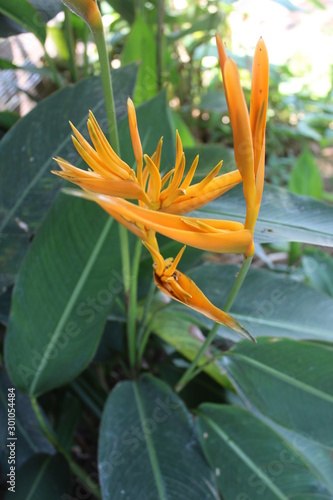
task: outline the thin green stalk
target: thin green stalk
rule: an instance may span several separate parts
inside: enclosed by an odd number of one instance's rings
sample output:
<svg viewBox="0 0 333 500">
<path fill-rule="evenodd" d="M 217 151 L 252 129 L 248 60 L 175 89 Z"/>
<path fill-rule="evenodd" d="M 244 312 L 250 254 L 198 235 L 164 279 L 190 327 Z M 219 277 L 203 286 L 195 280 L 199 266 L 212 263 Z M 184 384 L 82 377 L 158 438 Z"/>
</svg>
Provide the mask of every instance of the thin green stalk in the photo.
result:
<svg viewBox="0 0 333 500">
<path fill-rule="evenodd" d="M 121 249 L 122 263 L 122 271 L 124 292 L 127 299 L 130 291 L 131 283 L 131 271 L 130 254 L 129 247 L 128 232 L 126 228 L 120 224 L 118 224 L 120 244 Z"/>
<path fill-rule="evenodd" d="M 84 28 L 83 38 L 84 46 L 84 59 L 83 72 L 84 78 L 87 78 L 89 75 L 89 70 L 88 51 L 87 53 L 88 47 L 88 42 L 89 32 L 90 32 L 88 27 L 85 23 Z"/>
<path fill-rule="evenodd" d="M 220 324 L 215 323 L 198 352 L 196 356 L 179 381 L 175 387 L 176 392 L 180 392 L 188 383 L 191 380 L 196 376 L 197 372 L 196 368 L 201 360 L 206 351 L 213 341 L 218 330 Z M 229 311 L 240 289 L 248 271 L 251 265 L 252 257 L 245 257 L 242 264 L 241 268 L 237 276 L 231 291 L 225 304 L 223 308 L 225 312 Z"/>
<path fill-rule="evenodd" d="M 142 337 L 139 348 L 138 355 L 138 364 L 140 363 L 141 365 L 141 362 L 146 346 L 147 343 L 152 330 L 151 325 L 151 321 L 146 327 L 142 336 Z"/>
<path fill-rule="evenodd" d="M 118 133 L 113 95 L 111 74 L 103 26 L 101 24 L 98 28 L 93 30 L 93 34 L 95 39 L 99 57 L 101 72 L 101 76 L 104 94 L 106 109 L 106 113 L 109 132 L 110 143 L 116 154 L 120 155 L 120 150 Z M 130 257 L 129 252 L 128 233 L 125 227 L 119 224 L 119 232 L 121 248 L 122 262 L 122 268 L 125 293 L 127 297 L 130 290 L 129 279 L 131 275 Z M 129 354 L 131 365 L 134 368 L 135 352 L 135 343 L 134 346 L 134 358 L 133 353 L 132 338 L 129 344 Z M 128 323 L 130 324 L 133 320 L 131 314 L 130 308 L 128 308 Z M 134 287 L 136 292 L 137 286 L 135 280 L 137 277 L 131 280 L 131 287 Z M 131 332 L 132 326 L 128 326 Z"/>
<path fill-rule="evenodd" d="M 193 373 L 205 352 L 212 342 L 213 341 L 219 326 L 220 325 L 216 323 L 211 330 L 205 340 L 198 352 L 196 356 L 179 381 L 175 387 L 175 391 L 180 392 L 187 384 L 193 377 Z"/>
<path fill-rule="evenodd" d="M 71 12 L 65 5 L 64 8 L 65 20 L 64 24 L 65 30 L 65 34 L 69 55 L 69 64 L 72 82 L 78 82 L 78 76 L 77 69 L 75 61 L 75 47 L 73 31 L 71 19 Z"/>
<path fill-rule="evenodd" d="M 223 310 L 227 313 L 231 308 L 236 297 L 241 287 L 249 269 L 252 261 L 252 257 L 245 257 L 242 264 L 241 268 L 237 276 L 231 291 L 225 304 Z"/>
<path fill-rule="evenodd" d="M 136 325 L 137 303 L 137 288 L 139 268 L 142 249 L 142 244 L 140 240 L 137 240 L 134 251 L 130 292 L 129 298 L 127 330 L 128 336 L 129 357 L 132 370 L 135 366 L 136 358 Z"/>
<path fill-rule="evenodd" d="M 116 118 L 113 94 L 110 67 L 103 27 L 93 31 L 93 32 L 98 52 L 100 64 L 102 82 L 106 108 L 106 113 L 109 133 L 110 143 L 116 154 L 120 155 L 120 150 Z"/>
<path fill-rule="evenodd" d="M 157 5 L 157 77 L 158 91 L 162 90 L 162 75 L 163 53 L 163 43 L 164 9 L 164 0 L 158 0 Z"/>
<path fill-rule="evenodd" d="M 145 303 L 144 309 L 141 321 L 137 339 L 138 341 L 138 345 L 140 345 L 141 339 L 146 326 L 147 320 L 148 315 L 150 308 L 154 295 L 156 288 L 155 282 L 152 278 L 150 285 L 146 298 Z"/>
<path fill-rule="evenodd" d="M 69 454 L 59 443 L 56 437 L 52 431 L 47 424 L 41 411 L 36 398 L 30 398 L 33 410 L 40 425 L 42 431 L 46 437 L 56 449 L 59 452 L 66 458 L 72 471 L 80 481 L 85 488 L 97 498 L 102 499 L 101 494 L 97 484 L 92 481 L 89 476 L 72 458 Z"/>
<path fill-rule="evenodd" d="M 62 79 L 50 55 L 49 55 L 43 42 L 41 42 L 42 45 L 44 50 L 44 54 L 47 61 L 50 69 L 54 77 L 55 82 L 58 87 L 61 88 L 62 86 Z"/>
</svg>

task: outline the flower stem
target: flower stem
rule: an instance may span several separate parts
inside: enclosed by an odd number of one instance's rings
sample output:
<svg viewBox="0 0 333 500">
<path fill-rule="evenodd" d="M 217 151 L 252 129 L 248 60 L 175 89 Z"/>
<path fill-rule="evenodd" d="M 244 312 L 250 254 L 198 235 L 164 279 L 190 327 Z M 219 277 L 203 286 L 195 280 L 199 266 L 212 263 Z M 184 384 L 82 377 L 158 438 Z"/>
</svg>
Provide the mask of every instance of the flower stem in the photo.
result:
<svg viewBox="0 0 333 500">
<path fill-rule="evenodd" d="M 154 279 L 152 279 L 150 285 L 145 301 L 145 305 L 137 337 L 137 345 L 139 354 L 138 355 L 138 364 L 140 365 L 141 361 L 142 353 L 143 355 L 144 345 L 142 348 L 143 338 L 147 324 L 147 320 L 151 304 L 155 293 L 156 287 Z"/>
<path fill-rule="evenodd" d="M 101 76 L 105 100 L 107 121 L 109 133 L 110 143 L 116 154 L 120 155 L 120 150 L 118 133 L 112 86 L 112 81 L 104 32 L 102 22 L 99 27 L 94 29 L 93 32 L 98 52 L 101 71 Z M 128 298 L 130 287 L 129 279 L 131 275 L 130 256 L 129 251 L 128 234 L 127 229 L 123 226 L 119 224 L 119 230 L 122 261 L 122 268 L 125 294 Z M 128 309 L 128 326 L 129 354 L 131 366 L 134 367 L 135 363 L 135 341 L 131 338 L 136 334 L 132 332 L 133 324 L 131 305 Z M 134 288 L 136 295 L 137 286 L 136 277 L 131 280 L 131 288 Z M 133 353 L 133 341 L 134 343 L 134 356 Z M 133 303 L 133 299 L 128 301 Z M 130 295 L 133 297 L 132 290 Z"/>
<path fill-rule="evenodd" d="M 47 51 L 44 43 L 42 42 L 41 41 L 42 46 L 43 46 L 45 58 L 47 61 L 50 69 L 53 75 L 55 83 L 60 89 L 62 86 L 62 78 L 59 73 L 55 65 L 53 60 Z"/>
<path fill-rule="evenodd" d="M 46 437 L 55 448 L 58 452 L 62 454 L 68 462 L 70 467 L 72 471 L 80 481 L 85 488 L 97 498 L 102 499 L 101 494 L 97 484 L 93 482 L 87 473 L 75 462 L 67 451 L 61 446 L 56 437 L 48 425 L 41 411 L 36 398 L 30 398 L 31 404 L 42 431 Z"/>
<path fill-rule="evenodd" d="M 225 304 L 223 310 L 227 313 L 231 308 L 238 293 L 243 283 L 249 269 L 252 261 L 252 257 L 245 257 L 242 264 L 241 268 L 237 276 L 231 291 Z"/>
<path fill-rule="evenodd" d="M 140 240 L 137 240 L 135 246 L 132 267 L 132 271 L 130 291 L 129 295 L 128 316 L 127 328 L 128 338 L 129 356 L 131 368 L 134 369 L 136 361 L 136 323 L 137 301 L 137 288 L 139 268 L 142 249 L 142 244 Z"/>
<path fill-rule="evenodd" d="M 100 29 L 95 29 L 93 32 L 98 52 L 100 64 L 102 82 L 104 94 L 108 127 L 111 146 L 118 155 L 120 154 L 120 150 L 116 118 L 113 94 L 110 67 L 108 57 L 106 44 L 103 27 L 98 28 Z"/>
<path fill-rule="evenodd" d="M 215 323 L 198 352 L 196 356 L 179 381 L 175 387 L 176 392 L 180 392 L 188 383 L 191 380 L 199 373 L 196 369 L 199 363 L 204 355 L 206 351 L 213 341 L 217 332 L 219 328 L 219 324 Z M 241 268 L 237 276 L 233 286 L 225 304 L 223 308 L 224 312 L 228 312 L 230 309 L 240 289 L 250 267 L 252 259 L 252 257 L 245 257 L 242 264 Z"/>
<path fill-rule="evenodd" d="M 64 8 L 65 19 L 64 23 L 66 40 L 69 54 L 69 64 L 72 82 L 78 82 L 78 76 L 77 69 L 75 61 L 75 49 L 73 31 L 71 19 L 71 12 L 65 5 Z"/>
</svg>

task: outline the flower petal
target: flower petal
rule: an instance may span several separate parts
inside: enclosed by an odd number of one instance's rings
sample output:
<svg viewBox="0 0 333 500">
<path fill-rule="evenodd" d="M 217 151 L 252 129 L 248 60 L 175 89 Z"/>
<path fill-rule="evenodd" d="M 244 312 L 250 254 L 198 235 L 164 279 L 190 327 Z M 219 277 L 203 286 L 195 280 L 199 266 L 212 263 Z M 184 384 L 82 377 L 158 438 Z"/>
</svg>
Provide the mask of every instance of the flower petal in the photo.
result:
<svg viewBox="0 0 333 500">
<path fill-rule="evenodd" d="M 231 316 L 212 304 L 195 283 L 188 277 L 176 269 L 172 276 L 165 281 L 155 273 L 154 274 L 155 283 L 160 290 L 171 298 L 180 302 L 200 313 L 204 315 L 213 321 L 224 325 L 245 337 L 251 340 L 254 340 L 252 336 Z"/>
<path fill-rule="evenodd" d="M 267 50 L 264 42 L 262 38 L 260 38 L 257 44 L 253 60 L 252 73 L 251 98 L 250 109 L 250 120 L 252 136 L 254 148 L 254 159 L 255 175 L 256 175 L 260 159 L 265 133 L 269 83 L 269 63 Z"/>
<path fill-rule="evenodd" d="M 228 102 L 230 118 L 233 132 L 235 161 L 240 172 L 243 180 L 244 195 L 248 206 L 252 207 L 254 202 L 255 188 L 254 162 L 252 138 L 249 116 L 243 92 L 241 86 L 237 67 L 236 63 L 231 59 L 227 59 L 224 65 L 224 83 L 226 92 L 228 96 Z"/>
</svg>

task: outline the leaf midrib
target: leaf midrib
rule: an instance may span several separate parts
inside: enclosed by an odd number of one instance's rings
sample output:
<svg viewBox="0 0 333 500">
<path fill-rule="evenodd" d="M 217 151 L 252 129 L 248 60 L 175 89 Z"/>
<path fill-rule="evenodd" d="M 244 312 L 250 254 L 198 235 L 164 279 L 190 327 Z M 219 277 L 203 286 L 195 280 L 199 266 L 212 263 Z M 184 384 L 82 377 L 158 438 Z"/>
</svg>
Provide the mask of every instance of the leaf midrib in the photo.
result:
<svg viewBox="0 0 333 500">
<path fill-rule="evenodd" d="M 62 332 L 62 328 L 68 319 L 86 281 L 108 234 L 113 223 L 114 219 L 109 216 L 95 245 L 76 285 L 66 306 L 60 318 L 52 336 L 51 336 L 42 356 L 42 360 L 36 371 L 29 390 L 30 396 L 35 396 L 34 391 L 43 372 L 48 362 L 48 356 L 54 345 L 54 344 L 58 339 Z"/>
<path fill-rule="evenodd" d="M 199 415 L 226 444 L 239 457 L 263 482 L 280 500 L 288 500 L 288 498 L 253 461 L 226 433 L 222 431 L 218 425 L 213 421 L 205 415 L 200 412 Z"/>
<path fill-rule="evenodd" d="M 167 500 L 167 497 L 164 486 L 162 476 L 159 465 L 157 459 L 156 452 L 153 441 L 149 433 L 144 433 L 145 438 L 150 462 L 154 477 L 160 500 Z M 146 419 L 144 408 L 141 398 L 140 391 L 136 382 L 133 386 L 136 401 L 141 422 L 144 422 Z"/>
<path fill-rule="evenodd" d="M 241 354 L 229 352 L 225 357 L 226 359 L 230 358 L 234 358 L 239 359 L 244 362 L 253 366 L 264 372 L 269 374 L 303 391 L 325 400 L 333 404 L 333 396 L 322 391 L 301 381 L 296 379 L 289 375 L 264 364 L 254 359 Z M 226 371 L 229 372 L 228 367 L 228 363 L 226 363 L 225 366 Z"/>
</svg>

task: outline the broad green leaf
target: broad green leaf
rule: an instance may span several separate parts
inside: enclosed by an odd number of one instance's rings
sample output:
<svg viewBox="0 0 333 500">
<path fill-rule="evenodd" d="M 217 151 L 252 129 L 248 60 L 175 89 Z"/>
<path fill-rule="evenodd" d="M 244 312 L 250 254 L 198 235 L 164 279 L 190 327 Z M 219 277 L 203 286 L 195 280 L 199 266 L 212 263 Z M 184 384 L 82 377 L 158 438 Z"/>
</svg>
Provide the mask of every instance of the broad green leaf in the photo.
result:
<svg viewBox="0 0 333 500">
<path fill-rule="evenodd" d="M 15 434 L 16 440 L 16 469 L 20 468 L 24 462 L 37 453 L 54 453 L 54 449 L 39 429 L 39 425 L 35 414 L 28 397 L 20 392 L 15 387 L 15 422 L 16 430 Z M 1 445 L 0 450 L 0 460 L 2 471 L 8 473 L 8 455 L 9 449 L 6 447 L 8 434 L 8 402 L 7 398 L 8 392 L 8 388 L 13 388 L 13 385 L 4 370 L 0 370 L 0 441 Z"/>
<path fill-rule="evenodd" d="M 304 150 L 304 152 L 300 155 L 290 176 L 289 183 L 289 189 L 294 193 L 320 199 L 322 198 L 323 190 L 323 183 L 320 172 L 309 150 Z"/>
<path fill-rule="evenodd" d="M 332 349 L 307 342 L 298 342 L 287 339 L 265 338 L 259 339 L 257 345 L 246 342 L 239 343 L 223 357 L 221 363 L 242 399 L 246 402 L 248 408 L 254 407 L 274 422 L 312 441 L 323 445 L 328 448 L 333 448 L 332 420 L 333 410 L 333 376 Z"/>
<path fill-rule="evenodd" d="M 72 143 L 70 126 L 67 121 L 71 120 L 83 134 L 87 136 L 86 122 L 88 117 L 88 112 L 90 108 L 104 127 L 106 123 L 103 91 L 100 79 L 90 78 L 56 92 L 37 106 L 8 132 L 0 144 L 0 174 L 4 188 L 0 193 L 0 238 L 2 251 L 0 261 L 0 287 L 13 281 L 28 247 L 31 236 L 42 220 L 60 186 L 60 181 L 50 174 L 50 170 L 57 167 L 52 157 L 61 156 L 78 165 L 78 157 Z M 116 108 L 118 119 L 126 113 L 126 99 L 132 93 L 136 76 L 136 69 L 132 64 L 113 73 L 113 82 Z"/>
<path fill-rule="evenodd" d="M 61 0 L 28 0 L 40 14 L 45 24 L 59 13 L 63 8 L 63 6 Z"/>
<path fill-rule="evenodd" d="M 333 338 L 332 328 L 333 318 L 333 300 L 301 282 L 290 278 L 283 277 L 270 271 L 250 269 L 230 313 L 255 337 L 269 336 L 288 337 L 295 339 L 302 339 L 323 340 L 332 342 Z M 222 309 L 232 287 L 239 268 L 232 266 L 205 264 L 192 269 L 188 274 L 214 304 Z M 196 322 L 199 326 L 211 327 L 213 323 L 204 316 L 194 312 L 190 309 L 173 302 L 169 307 L 169 313 L 175 323 L 178 315 Z M 240 337 L 221 325 L 217 334 L 238 341 Z M 165 323 L 165 329 L 169 328 Z"/>
<path fill-rule="evenodd" d="M 266 184 L 264 190 L 260 211 L 255 230 L 255 241 L 262 243 L 273 242 L 300 242 L 333 247 L 333 207 L 329 205 L 305 196 L 294 195 L 283 188 L 279 188 Z M 193 216 L 244 221 L 246 209 L 241 185 L 223 195 L 217 200 L 192 213 Z"/>
<path fill-rule="evenodd" d="M 46 499 L 53 500 L 58 500 L 65 497 L 70 493 L 71 487 L 70 471 L 67 463 L 63 456 L 59 454 L 53 456 L 40 454 L 28 460 L 16 474 L 16 478 L 15 499 L 20 500 L 42 500 Z M 4 500 L 9 500 L 13 497 L 11 491 L 8 491 Z"/>
<path fill-rule="evenodd" d="M 143 19 L 139 13 L 133 24 L 122 55 L 122 63 L 126 64 L 140 61 L 140 65 L 136 88 L 134 94 L 134 103 L 138 105 L 151 98 L 158 92 L 157 79 L 157 54 L 156 41 L 151 28 Z"/>
<path fill-rule="evenodd" d="M 45 42 L 46 36 L 46 32 L 45 23 L 42 18 L 36 9 L 26 0 L 18 0 L 12 1 L 4 0 L 0 0 L 0 12 L 12 20 L 20 25 L 28 31 L 32 31 L 43 45 Z"/>
<path fill-rule="evenodd" d="M 11 315 L 6 336 L 5 351 L 6 364 L 10 375 L 20 389 L 35 396 L 61 385 L 76 377 L 88 364 L 96 351 L 112 301 L 123 289 L 118 228 L 116 222 L 92 202 L 60 194 L 55 202 L 33 242 L 21 269 L 13 294 Z M 164 91 L 152 101 L 142 106 L 138 111 L 138 121 L 149 126 L 143 126 L 142 139 L 148 150 L 153 150 L 156 146 L 155 136 L 160 136 L 164 128 L 166 143 L 171 142 L 171 135 L 164 126 L 167 121 L 167 105 Z M 150 117 L 157 108 L 160 112 L 152 135 Z M 122 150 L 130 149 L 125 134 L 120 134 Z M 166 149 L 166 158 L 170 152 Z"/>
<path fill-rule="evenodd" d="M 134 498 L 140 500 L 160 500 L 187 498 L 194 500 L 216 499 L 217 495 L 214 477 L 201 452 L 194 428 L 192 418 L 182 401 L 171 390 L 166 384 L 146 374 L 137 382 L 120 382 L 109 396 L 105 406 L 100 430 L 98 455 L 100 483 L 104 500 L 111 499 Z"/>
<path fill-rule="evenodd" d="M 195 147 L 196 143 L 195 139 L 190 129 L 182 117 L 180 113 L 172 109 L 171 110 L 171 117 L 174 131 L 178 130 L 179 133 L 181 138 L 182 142 L 184 148 L 189 147 Z"/>
<path fill-rule="evenodd" d="M 302 500 L 319 497 L 330 498 L 330 493 L 317 477 L 316 473 L 308 468 L 307 464 L 297 450 L 288 442 L 246 410 L 226 405 L 208 404 L 202 404 L 199 409 L 197 421 L 198 434 L 207 459 L 214 471 L 222 497 L 226 500 L 231 500 L 243 498 L 274 500 L 287 500 L 291 498 Z"/>
<path fill-rule="evenodd" d="M 113 8 L 116 12 L 117 12 L 127 21 L 131 24 L 134 21 L 135 17 L 135 4 L 134 0 L 106 0 Z"/>
<path fill-rule="evenodd" d="M 302 269 L 308 282 L 316 289 L 321 291 L 332 297 L 333 297 L 333 260 L 332 256 L 316 248 L 314 251 L 306 253 L 302 256 Z"/>
<path fill-rule="evenodd" d="M 114 220 L 101 210 L 97 205 L 61 194 L 53 205 L 42 227 L 35 238 L 24 262 L 13 293 L 11 315 L 9 321 L 5 346 L 6 366 L 13 381 L 21 390 L 35 396 L 69 381 L 85 368 L 95 353 L 112 300 L 124 289 L 121 273 L 121 258 L 118 240 L 118 227 Z"/>
<path fill-rule="evenodd" d="M 204 177 L 223 159 L 223 164 L 221 169 L 221 173 L 229 172 L 237 168 L 235 163 L 233 150 L 214 144 L 201 144 L 193 147 L 185 147 L 184 150 L 186 158 L 186 163 L 188 170 L 195 158 L 199 153 L 199 161 L 193 182 L 199 182 Z"/>
</svg>

